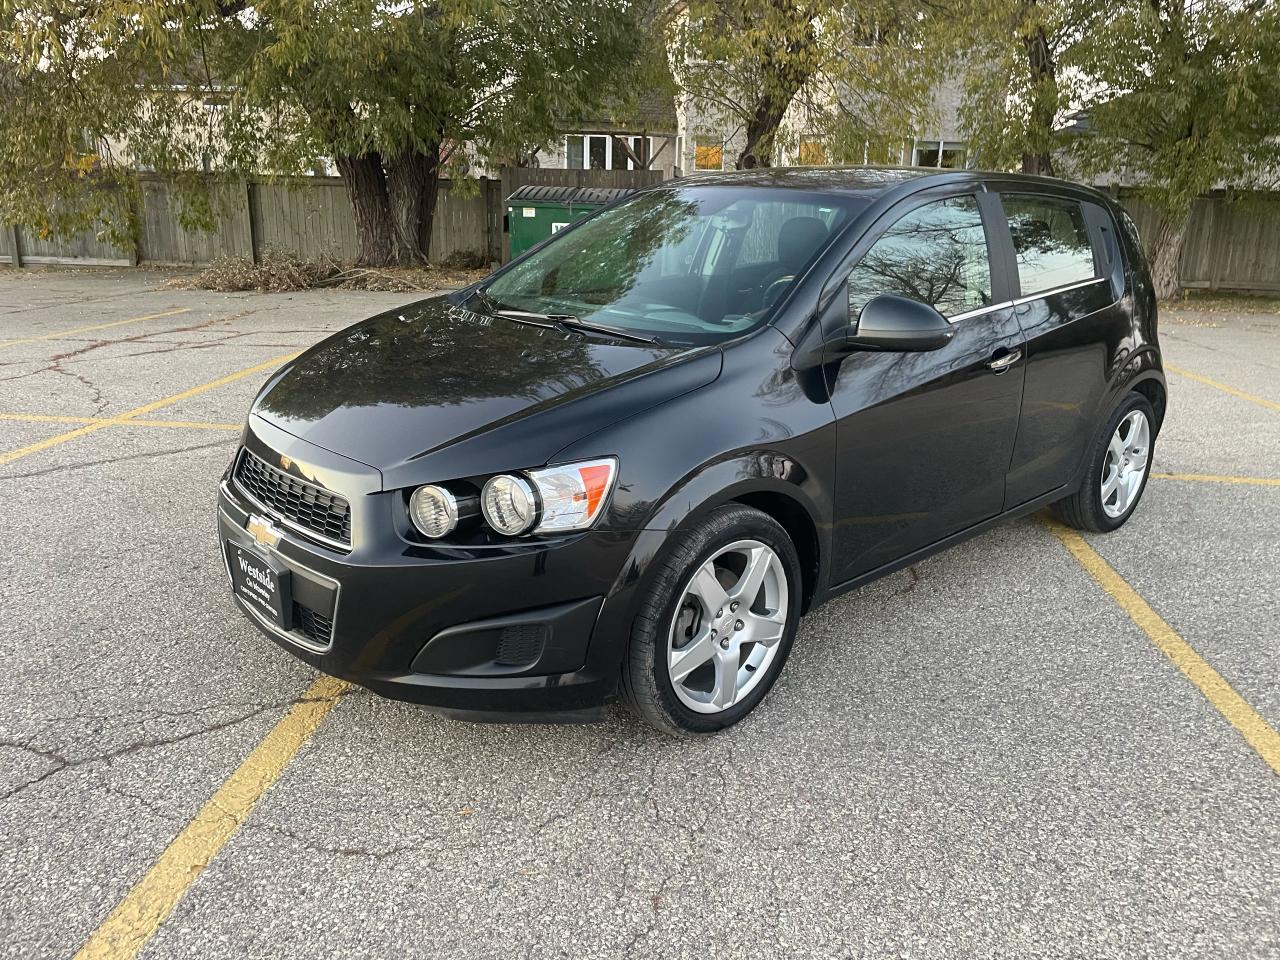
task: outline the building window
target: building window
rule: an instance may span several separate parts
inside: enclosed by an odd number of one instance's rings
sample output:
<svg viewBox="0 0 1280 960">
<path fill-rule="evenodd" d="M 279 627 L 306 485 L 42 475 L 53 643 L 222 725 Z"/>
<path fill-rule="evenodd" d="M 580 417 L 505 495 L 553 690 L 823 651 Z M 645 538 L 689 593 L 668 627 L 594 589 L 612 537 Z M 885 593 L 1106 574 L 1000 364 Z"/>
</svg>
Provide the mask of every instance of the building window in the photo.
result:
<svg viewBox="0 0 1280 960">
<path fill-rule="evenodd" d="M 943 142 L 939 164 L 941 168 L 956 169 L 966 167 L 966 151 L 964 143 L 950 142 Z"/>
<path fill-rule="evenodd" d="M 622 146 L 615 142 L 615 136 L 607 134 L 567 135 L 565 142 L 565 166 L 569 169 L 611 169 L 618 170 L 643 168 L 643 163 L 639 168 Z M 652 154 L 652 138 L 623 134 L 618 134 L 617 138 L 625 141 L 635 155 L 644 162 Z"/>
<path fill-rule="evenodd" d="M 614 152 L 614 169 L 646 169 L 646 165 L 651 155 L 651 145 L 650 138 L 639 136 L 622 135 L 611 144 Z"/>
<path fill-rule="evenodd" d="M 724 148 L 722 143 L 714 143 L 712 144 L 695 144 L 695 169 L 702 170 L 723 170 Z"/>
<path fill-rule="evenodd" d="M 828 159 L 825 145 L 819 138 L 802 136 L 799 143 L 798 159 L 799 165 L 810 166 L 827 165 Z"/>
<path fill-rule="evenodd" d="M 916 140 L 911 163 L 915 166 L 952 169 L 965 167 L 966 154 L 965 144 L 961 142 L 945 141 Z"/>
</svg>

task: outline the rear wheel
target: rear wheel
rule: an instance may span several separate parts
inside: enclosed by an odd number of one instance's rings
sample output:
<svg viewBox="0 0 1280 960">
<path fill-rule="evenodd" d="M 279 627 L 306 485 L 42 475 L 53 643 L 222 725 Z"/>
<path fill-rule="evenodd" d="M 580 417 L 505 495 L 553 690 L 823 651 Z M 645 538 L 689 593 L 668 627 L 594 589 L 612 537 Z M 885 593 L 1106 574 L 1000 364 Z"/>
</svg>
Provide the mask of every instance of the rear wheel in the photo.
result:
<svg viewBox="0 0 1280 960">
<path fill-rule="evenodd" d="M 1117 407 L 1094 442 L 1085 479 L 1077 492 L 1054 505 L 1055 512 L 1063 522 L 1079 529 L 1096 532 L 1109 532 L 1121 526 L 1132 514 L 1144 491 L 1151 467 L 1154 414 L 1150 403 L 1141 395 L 1131 392 Z"/>
<path fill-rule="evenodd" d="M 800 596 L 799 560 L 786 531 L 765 513 L 734 504 L 718 510 L 676 539 L 656 567 L 654 581 L 636 619 L 622 680 L 623 697 L 641 717 L 660 730 L 677 735 L 708 733 L 737 723 L 761 701 L 775 681 L 789 651 L 798 624 Z"/>
</svg>

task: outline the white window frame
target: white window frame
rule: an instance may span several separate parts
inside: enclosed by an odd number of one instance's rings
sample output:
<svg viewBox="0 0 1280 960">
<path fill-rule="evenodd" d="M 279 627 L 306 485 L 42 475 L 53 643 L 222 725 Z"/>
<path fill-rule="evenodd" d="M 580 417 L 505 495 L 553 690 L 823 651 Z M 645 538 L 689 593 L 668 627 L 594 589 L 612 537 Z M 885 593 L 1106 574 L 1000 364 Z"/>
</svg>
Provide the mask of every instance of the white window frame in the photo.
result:
<svg viewBox="0 0 1280 960">
<path fill-rule="evenodd" d="M 606 139 L 605 158 L 605 169 L 614 169 L 615 138 L 625 138 L 629 140 L 643 139 L 647 141 L 648 155 L 651 159 L 654 155 L 654 145 L 655 137 L 628 133 L 594 133 L 584 132 L 564 135 L 562 146 L 565 165 L 565 169 L 592 169 L 587 165 L 589 157 L 589 152 L 586 140 L 591 137 L 602 137 Z M 575 168 L 568 167 L 569 157 L 568 142 L 571 137 L 581 138 L 583 142 L 583 167 Z M 640 169 L 631 158 L 627 155 L 625 169 L 630 170 Z"/>
<path fill-rule="evenodd" d="M 922 166 L 919 162 L 919 156 L 923 145 L 925 149 L 937 149 L 938 159 L 936 164 L 925 169 L 947 169 L 942 167 L 941 162 L 944 151 L 957 149 L 963 151 L 965 165 L 957 169 L 966 169 L 969 157 L 967 141 L 953 141 L 913 138 L 911 157 L 911 166 L 916 167 Z"/>
</svg>

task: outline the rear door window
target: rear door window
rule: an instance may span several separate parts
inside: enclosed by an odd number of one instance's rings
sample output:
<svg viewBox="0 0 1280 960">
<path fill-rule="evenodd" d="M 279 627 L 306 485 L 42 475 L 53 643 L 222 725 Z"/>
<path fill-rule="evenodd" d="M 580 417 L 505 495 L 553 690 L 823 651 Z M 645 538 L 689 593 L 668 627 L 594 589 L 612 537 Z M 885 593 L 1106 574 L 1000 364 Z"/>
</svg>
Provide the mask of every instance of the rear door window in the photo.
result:
<svg viewBox="0 0 1280 960">
<path fill-rule="evenodd" d="M 1030 296 L 1095 278 L 1097 274 L 1095 258 L 1081 204 L 1073 200 L 1052 196 L 1005 194 L 1001 198 L 1009 224 L 1022 296 Z"/>
</svg>

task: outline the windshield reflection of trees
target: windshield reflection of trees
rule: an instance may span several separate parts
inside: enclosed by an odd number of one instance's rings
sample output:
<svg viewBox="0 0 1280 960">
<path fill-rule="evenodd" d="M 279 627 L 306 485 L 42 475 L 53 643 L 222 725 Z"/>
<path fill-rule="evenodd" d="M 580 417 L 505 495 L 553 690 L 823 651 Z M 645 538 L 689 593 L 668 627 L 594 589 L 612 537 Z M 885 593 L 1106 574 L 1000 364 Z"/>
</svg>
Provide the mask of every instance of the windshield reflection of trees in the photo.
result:
<svg viewBox="0 0 1280 960">
<path fill-rule="evenodd" d="M 679 247 L 699 220 L 699 203 L 672 192 L 659 191 L 641 197 L 613 211 L 606 212 L 515 268 L 508 276 L 496 279 L 488 289 L 490 295 L 504 302 L 520 297 L 537 297 L 602 305 L 614 304 L 627 295 L 653 266 L 658 253 Z"/>
<path fill-rule="evenodd" d="M 385 316 L 368 321 L 294 367 L 262 400 L 262 410 L 284 417 L 310 419 L 322 417 L 340 406 L 459 404 L 510 395 L 535 400 L 547 395 L 573 391 L 606 374 L 591 358 L 591 347 L 585 340 L 551 331 L 536 331 L 507 320 L 491 320 L 441 303 L 424 306 L 425 315 Z"/>
</svg>

